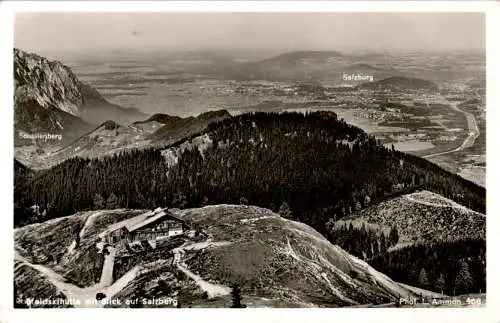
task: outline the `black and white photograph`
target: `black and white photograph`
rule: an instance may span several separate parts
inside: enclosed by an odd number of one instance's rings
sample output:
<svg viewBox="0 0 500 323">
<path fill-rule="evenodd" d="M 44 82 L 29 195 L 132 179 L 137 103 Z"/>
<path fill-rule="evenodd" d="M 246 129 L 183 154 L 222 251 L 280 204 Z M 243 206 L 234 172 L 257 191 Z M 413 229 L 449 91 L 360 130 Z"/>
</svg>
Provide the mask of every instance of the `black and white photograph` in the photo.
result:
<svg viewBox="0 0 500 323">
<path fill-rule="evenodd" d="M 13 106 L 13 123 L 13 309 L 67 308 L 182 308 L 486 308 L 486 16 L 484 12 L 21 12 L 14 15 L 12 58 Z"/>
</svg>

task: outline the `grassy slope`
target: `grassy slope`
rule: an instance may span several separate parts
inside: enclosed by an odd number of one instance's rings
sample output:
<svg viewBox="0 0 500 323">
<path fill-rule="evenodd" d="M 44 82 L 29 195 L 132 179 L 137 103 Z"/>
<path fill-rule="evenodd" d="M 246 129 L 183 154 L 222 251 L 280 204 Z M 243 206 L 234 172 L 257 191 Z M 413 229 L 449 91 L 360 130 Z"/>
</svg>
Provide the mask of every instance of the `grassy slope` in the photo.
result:
<svg viewBox="0 0 500 323">
<path fill-rule="evenodd" d="M 67 299 L 63 294 L 59 293 L 55 286 L 50 283 L 47 278 L 31 267 L 19 261 L 14 261 L 14 288 L 23 293 L 18 294 L 19 300 L 14 299 L 15 307 L 20 307 L 25 304 L 26 299 L 33 299 L 41 301 L 50 300 L 54 301 Z M 30 305 L 35 308 L 42 307 L 71 307 L 69 306 L 41 305 L 34 304 Z"/>
<path fill-rule="evenodd" d="M 217 241 L 232 241 L 231 245 L 194 254 L 190 260 L 186 261 L 191 269 L 208 281 L 217 281 L 228 285 L 235 282 L 239 284 L 246 295 L 270 298 L 277 298 L 293 303 L 311 303 L 332 306 L 350 304 L 349 298 L 355 302 L 381 302 L 392 297 L 391 292 L 379 287 L 382 283 L 371 283 L 373 278 L 351 260 L 350 256 L 338 247 L 332 245 L 317 232 L 308 226 L 300 223 L 286 220 L 267 210 L 254 207 L 236 206 L 216 206 L 180 212 L 187 222 L 204 228 L 204 232 Z"/>
<path fill-rule="evenodd" d="M 42 264 L 52 267 L 58 259 L 66 250 L 83 226 L 88 215 L 86 212 L 81 212 L 71 216 L 50 220 L 43 223 L 29 225 L 15 230 L 14 237 L 15 246 L 20 255 L 28 259 L 31 263 Z M 53 259 L 49 259 L 49 255 L 53 255 Z"/>
</svg>

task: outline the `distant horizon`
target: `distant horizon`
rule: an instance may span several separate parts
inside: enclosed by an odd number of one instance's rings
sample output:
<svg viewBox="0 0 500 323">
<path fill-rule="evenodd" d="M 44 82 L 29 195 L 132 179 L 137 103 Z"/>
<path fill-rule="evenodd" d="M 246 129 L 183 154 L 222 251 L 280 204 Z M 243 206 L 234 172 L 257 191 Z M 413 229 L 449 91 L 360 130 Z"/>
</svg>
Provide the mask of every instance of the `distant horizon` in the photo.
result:
<svg viewBox="0 0 500 323">
<path fill-rule="evenodd" d="M 316 51 L 317 52 L 338 52 L 345 56 L 350 56 L 352 57 L 368 55 L 399 55 L 404 56 L 405 54 L 422 53 L 433 55 L 438 55 L 442 54 L 446 55 L 455 53 L 462 54 L 469 54 L 483 56 L 486 60 L 486 51 L 481 49 L 466 49 L 444 50 L 389 50 L 371 51 L 367 50 L 349 51 L 343 51 L 332 49 L 299 49 L 295 50 L 291 49 L 285 49 L 281 50 L 277 49 L 249 50 L 239 49 L 240 50 L 228 49 L 199 49 L 195 50 L 191 49 L 172 50 L 164 49 L 136 49 L 126 48 L 104 49 L 61 49 L 28 50 L 23 48 L 13 47 L 26 52 L 39 55 L 48 59 L 61 61 L 64 63 L 68 61 L 77 61 L 102 57 L 120 60 L 120 58 L 125 60 L 136 59 L 150 55 L 169 54 L 196 53 L 208 53 L 226 55 L 239 55 L 246 56 L 248 61 L 258 61 L 275 57 L 288 53 Z M 120 54 L 125 56 L 119 57 Z M 136 55 L 132 57 L 129 55 Z"/>
</svg>

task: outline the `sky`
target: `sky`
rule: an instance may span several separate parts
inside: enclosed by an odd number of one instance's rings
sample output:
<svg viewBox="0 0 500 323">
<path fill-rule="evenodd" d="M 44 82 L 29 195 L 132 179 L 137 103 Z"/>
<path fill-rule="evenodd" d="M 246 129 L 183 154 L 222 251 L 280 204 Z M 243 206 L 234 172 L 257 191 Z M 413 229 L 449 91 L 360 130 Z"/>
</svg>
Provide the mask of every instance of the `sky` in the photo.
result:
<svg viewBox="0 0 500 323">
<path fill-rule="evenodd" d="M 105 50 L 111 49 L 200 50 L 332 50 L 346 51 L 411 50 L 483 50 L 485 45 L 485 19 L 482 13 L 19 13 L 15 16 L 14 39 L 15 46 L 22 49 L 32 51 Z"/>
</svg>

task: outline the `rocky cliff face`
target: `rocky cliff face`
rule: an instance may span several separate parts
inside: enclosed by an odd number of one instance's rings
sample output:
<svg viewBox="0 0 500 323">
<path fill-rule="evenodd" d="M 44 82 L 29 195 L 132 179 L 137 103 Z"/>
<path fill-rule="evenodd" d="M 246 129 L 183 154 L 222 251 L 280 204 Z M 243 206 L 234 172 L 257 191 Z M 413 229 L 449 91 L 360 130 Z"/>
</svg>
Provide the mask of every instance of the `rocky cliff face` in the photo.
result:
<svg viewBox="0 0 500 323">
<path fill-rule="evenodd" d="M 31 100 L 35 101 L 43 108 L 48 109 L 53 107 L 76 116 L 80 114 L 83 103 L 83 97 L 80 88 L 80 83 L 76 77 L 68 67 L 57 61 L 50 61 L 45 58 L 38 55 L 14 49 L 14 72 L 15 94 L 16 103 L 26 102 Z"/>
<path fill-rule="evenodd" d="M 144 119 L 145 115 L 134 109 L 126 109 L 107 102 L 95 89 L 79 81 L 70 68 L 57 61 L 51 61 L 39 55 L 22 51 L 14 48 L 14 76 L 15 92 L 14 96 L 15 108 L 15 129 L 31 133 L 36 132 L 65 133 L 72 132 L 79 133 L 87 131 L 96 125 L 110 119 L 122 123 L 129 123 L 140 119 Z"/>
</svg>

